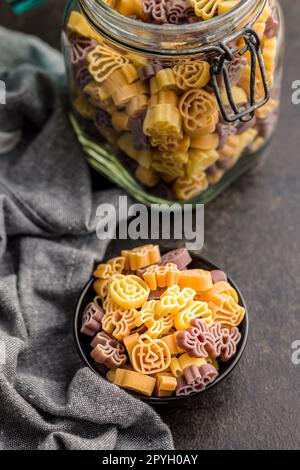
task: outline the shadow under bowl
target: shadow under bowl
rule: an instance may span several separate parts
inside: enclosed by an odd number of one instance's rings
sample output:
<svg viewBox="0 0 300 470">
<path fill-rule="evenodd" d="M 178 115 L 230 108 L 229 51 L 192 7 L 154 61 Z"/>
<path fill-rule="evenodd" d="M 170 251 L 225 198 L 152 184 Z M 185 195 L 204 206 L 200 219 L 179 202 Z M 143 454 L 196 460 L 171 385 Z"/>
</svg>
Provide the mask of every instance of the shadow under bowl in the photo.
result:
<svg viewBox="0 0 300 470">
<path fill-rule="evenodd" d="M 239 289 L 233 280 L 227 275 L 229 284 L 237 291 L 239 298 L 239 304 L 245 308 L 245 315 L 243 320 L 239 327 L 241 335 L 241 340 L 237 348 L 236 354 L 231 360 L 226 363 L 219 363 L 220 366 L 219 375 L 216 380 L 200 392 L 185 396 L 157 397 L 148 397 L 126 390 L 127 392 L 148 403 L 155 406 L 164 405 L 174 405 L 181 402 L 198 398 L 207 391 L 220 384 L 223 380 L 229 376 L 242 357 L 247 342 L 249 326 L 249 319 L 247 307 L 243 297 Z M 82 317 L 84 310 L 88 303 L 92 302 L 96 295 L 93 288 L 94 278 L 92 278 L 84 288 L 77 303 L 73 321 L 73 332 L 76 348 L 84 364 L 89 367 L 92 371 L 106 379 L 107 368 L 96 363 L 90 356 L 92 349 L 90 345 L 92 338 L 81 333 Z M 199 268 L 211 271 L 219 268 L 196 253 L 190 252 L 192 258 L 192 262 L 188 268 Z"/>
</svg>

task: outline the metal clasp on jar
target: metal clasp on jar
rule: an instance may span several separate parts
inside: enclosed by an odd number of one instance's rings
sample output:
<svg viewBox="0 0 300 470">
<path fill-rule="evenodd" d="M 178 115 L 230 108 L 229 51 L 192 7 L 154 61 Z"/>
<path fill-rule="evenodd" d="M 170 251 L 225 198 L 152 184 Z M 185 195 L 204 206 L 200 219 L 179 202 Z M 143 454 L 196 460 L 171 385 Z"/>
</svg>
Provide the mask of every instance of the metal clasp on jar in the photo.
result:
<svg viewBox="0 0 300 470">
<path fill-rule="evenodd" d="M 270 93 L 261 48 L 261 41 L 257 32 L 252 29 L 246 29 L 243 34 L 243 38 L 245 42 L 245 47 L 239 51 L 230 49 L 226 44 L 222 43 L 218 46 L 212 48 L 217 55 L 212 59 L 210 72 L 211 74 L 211 81 L 222 116 L 226 122 L 233 122 L 237 120 L 246 122 L 252 119 L 257 109 L 263 106 L 269 101 Z M 249 51 L 251 59 L 250 62 L 250 81 L 249 106 L 239 109 L 233 97 L 228 70 L 228 66 L 232 63 L 236 53 L 242 56 Z M 256 103 L 256 92 L 257 62 L 259 67 L 264 93 L 263 99 Z M 222 99 L 222 94 L 218 80 L 220 76 L 222 77 L 229 105 L 226 107 Z M 229 107 L 232 111 L 227 112 Z"/>
</svg>

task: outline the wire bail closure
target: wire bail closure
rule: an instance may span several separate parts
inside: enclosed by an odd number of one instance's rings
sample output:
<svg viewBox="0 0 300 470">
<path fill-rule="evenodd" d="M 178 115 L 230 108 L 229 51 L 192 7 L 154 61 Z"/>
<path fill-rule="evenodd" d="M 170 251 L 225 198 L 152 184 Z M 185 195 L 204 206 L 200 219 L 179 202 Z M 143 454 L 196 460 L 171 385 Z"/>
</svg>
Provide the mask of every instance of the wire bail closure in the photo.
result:
<svg viewBox="0 0 300 470">
<path fill-rule="evenodd" d="M 228 70 L 228 66 L 232 63 L 235 54 L 238 50 L 231 50 L 226 44 L 222 43 L 214 49 L 219 55 L 212 60 L 210 69 L 211 75 L 211 81 L 223 119 L 227 122 L 233 122 L 239 120 L 246 123 L 252 119 L 257 109 L 263 106 L 269 101 L 270 95 L 270 90 L 267 82 L 267 78 L 261 48 L 261 40 L 257 32 L 250 28 L 245 30 L 243 35 L 245 42 L 245 46 L 242 50 L 238 51 L 238 55 L 242 56 L 249 51 L 251 56 L 250 77 L 250 101 L 249 105 L 246 109 L 240 110 L 234 101 L 232 93 Z M 264 98 L 256 104 L 255 92 L 256 84 L 257 60 L 264 88 Z M 227 97 L 233 114 L 229 114 L 222 100 L 220 88 L 217 77 L 222 75 Z"/>
</svg>

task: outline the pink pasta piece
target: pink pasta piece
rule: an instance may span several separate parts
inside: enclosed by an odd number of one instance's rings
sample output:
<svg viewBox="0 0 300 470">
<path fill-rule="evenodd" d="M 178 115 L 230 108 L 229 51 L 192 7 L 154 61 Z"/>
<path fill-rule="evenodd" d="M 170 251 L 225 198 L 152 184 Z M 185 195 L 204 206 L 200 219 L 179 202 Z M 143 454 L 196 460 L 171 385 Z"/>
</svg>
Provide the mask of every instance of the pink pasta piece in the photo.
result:
<svg viewBox="0 0 300 470">
<path fill-rule="evenodd" d="M 99 306 L 94 303 L 89 303 L 91 304 L 88 304 L 83 314 L 82 321 L 81 333 L 82 333 L 89 336 L 93 336 L 100 330 L 101 326 L 101 321 L 104 314 L 104 311 Z"/>
<path fill-rule="evenodd" d="M 190 357 L 206 358 L 208 357 L 215 358 L 216 356 L 214 341 L 214 337 L 210 332 L 204 320 L 198 319 L 193 319 L 191 322 L 192 328 L 189 328 L 183 331 L 178 331 L 176 336 L 176 340 L 178 347 L 186 351 Z"/>
<path fill-rule="evenodd" d="M 234 327 L 230 329 L 226 328 L 222 328 L 221 323 L 217 323 L 210 328 L 210 332 L 214 339 L 216 356 L 221 358 L 223 362 L 226 362 L 236 355 L 237 347 L 241 339 L 241 334 L 238 328 Z"/>
</svg>

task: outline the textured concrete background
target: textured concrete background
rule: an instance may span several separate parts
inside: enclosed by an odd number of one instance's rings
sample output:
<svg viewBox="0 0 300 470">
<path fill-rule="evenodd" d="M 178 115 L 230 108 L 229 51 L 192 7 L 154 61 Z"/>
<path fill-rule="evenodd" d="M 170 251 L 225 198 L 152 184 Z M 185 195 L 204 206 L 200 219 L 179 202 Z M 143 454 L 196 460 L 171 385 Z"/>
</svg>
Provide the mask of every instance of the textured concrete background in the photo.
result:
<svg viewBox="0 0 300 470">
<path fill-rule="evenodd" d="M 268 158 L 264 165 L 245 175 L 220 197 L 206 208 L 206 244 L 203 254 L 229 272 L 238 283 L 243 292 L 249 308 L 251 323 L 249 342 L 245 355 L 230 379 L 215 389 L 201 396 L 190 405 L 162 411 L 162 416 L 171 426 L 178 449 L 227 449 L 262 448 L 295 449 L 300 447 L 300 367 L 292 364 L 291 360 L 293 340 L 300 339 L 300 284 L 299 279 L 300 257 L 300 194 L 299 190 L 300 148 L 299 130 L 300 106 L 291 105 L 291 82 L 300 78 L 299 53 L 300 39 L 299 35 L 300 5 L 293 0 L 283 0 L 282 4 L 285 14 L 287 26 L 287 44 L 283 90 L 282 113 L 276 134 L 267 152 Z M 60 0 L 49 0 L 48 4 L 27 15 L 15 17 L 6 6 L 0 9 L 0 24 L 5 26 L 37 35 L 59 48 L 59 32 L 64 2 Z"/>
</svg>

